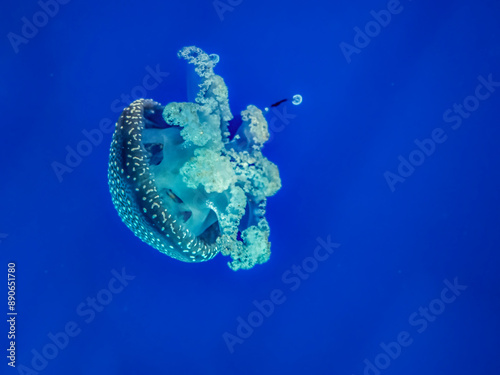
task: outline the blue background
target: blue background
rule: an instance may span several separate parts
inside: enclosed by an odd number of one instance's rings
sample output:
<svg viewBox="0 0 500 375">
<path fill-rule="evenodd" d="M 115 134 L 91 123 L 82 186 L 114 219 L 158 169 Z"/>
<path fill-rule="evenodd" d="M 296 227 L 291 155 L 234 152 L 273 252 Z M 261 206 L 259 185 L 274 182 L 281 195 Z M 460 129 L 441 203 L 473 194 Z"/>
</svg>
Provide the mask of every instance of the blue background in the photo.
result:
<svg viewBox="0 0 500 375">
<path fill-rule="evenodd" d="M 499 271 L 500 210 L 499 189 L 500 88 L 495 90 L 454 131 L 442 114 L 474 93 L 480 76 L 500 82 L 500 1 L 401 1 L 402 10 L 348 61 L 339 47 L 342 42 L 354 45 L 355 26 L 363 30 L 374 17 L 369 12 L 387 9 L 387 1 L 244 1 L 219 15 L 211 1 L 68 1 L 16 52 L 6 35 L 21 34 L 24 16 L 30 21 L 41 8 L 38 2 L 5 0 L 1 8 L 1 98 L 0 273 L 6 286 L 7 262 L 17 262 L 17 370 L 9 368 L 2 354 L 0 373 L 23 373 L 18 366 L 32 367 L 33 351 L 42 352 L 51 342 L 47 334 L 60 332 L 73 320 L 81 331 L 42 368 L 41 374 L 371 374 L 378 372 L 366 368 L 368 362 L 386 364 L 380 374 L 494 374 L 500 372 Z M 112 205 L 107 185 L 107 163 L 111 132 L 59 182 L 52 166 L 54 162 L 65 163 L 68 146 L 74 149 L 85 138 L 81 131 L 97 129 L 103 119 L 117 120 L 119 113 L 110 104 L 141 85 L 148 65 L 170 74 L 146 95 L 163 103 L 186 100 L 187 65 L 176 57 L 178 49 L 193 44 L 221 57 L 216 70 L 227 82 L 233 115 L 252 103 L 261 108 L 298 93 L 305 99 L 300 106 L 284 104 L 294 118 L 276 130 L 263 153 L 280 168 L 283 188 L 268 201 L 268 217 L 271 227 L 272 255 L 270 261 L 247 271 L 232 272 L 221 255 L 203 265 L 177 262 L 142 243 L 121 222 Z M 286 300 L 230 353 L 222 334 L 237 334 L 238 317 L 244 320 L 256 309 L 252 301 L 268 299 L 275 288 L 283 292 Z M 383 173 L 397 173 L 400 155 L 406 159 L 417 147 L 413 141 L 429 138 L 435 128 L 442 128 L 447 138 L 392 192 Z M 88 324 L 76 309 L 109 285 L 113 270 L 123 270 L 136 277 Z M 293 290 L 282 275 L 312 255 L 318 240 L 329 238 L 341 246 Z M 455 277 L 466 289 L 421 332 L 408 319 L 422 307 L 427 307 Z M 388 363 L 384 362 L 380 344 L 394 341 L 405 330 L 413 341 Z M 1 353 L 6 353 L 8 325 L 2 317 Z M 2 287 L 1 301 L 7 299 L 7 287 Z"/>
</svg>

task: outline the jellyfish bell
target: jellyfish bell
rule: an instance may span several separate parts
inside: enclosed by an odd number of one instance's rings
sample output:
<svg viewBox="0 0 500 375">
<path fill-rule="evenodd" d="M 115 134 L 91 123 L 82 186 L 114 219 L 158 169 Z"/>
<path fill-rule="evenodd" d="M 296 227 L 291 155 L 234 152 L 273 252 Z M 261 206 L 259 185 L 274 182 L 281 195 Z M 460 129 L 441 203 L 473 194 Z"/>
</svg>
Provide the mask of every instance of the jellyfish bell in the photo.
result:
<svg viewBox="0 0 500 375">
<path fill-rule="evenodd" d="M 180 103 L 175 102 L 164 105 L 148 99 L 138 99 L 124 110 L 117 123 L 111 146 L 108 176 L 113 203 L 123 221 L 140 239 L 162 252 L 178 260 L 189 262 L 199 262 L 211 259 L 220 252 L 232 259 L 228 264 L 233 270 L 246 269 L 268 260 L 270 255 L 269 226 L 265 218 L 266 197 L 274 195 L 281 187 L 278 168 L 262 155 L 261 149 L 269 137 L 266 120 L 259 108 L 249 105 L 241 114 L 242 122 L 233 138 L 228 132 L 229 122 L 233 119 L 228 102 L 228 91 L 223 79 L 212 71 L 219 59 L 217 54 L 208 55 L 197 47 L 184 47 L 178 55 L 194 65 L 198 89 L 192 101 Z"/>
<path fill-rule="evenodd" d="M 292 99 L 292 103 L 295 105 L 300 105 L 302 103 L 303 99 L 301 95 L 297 94 L 295 95 L 294 95 Z"/>
</svg>

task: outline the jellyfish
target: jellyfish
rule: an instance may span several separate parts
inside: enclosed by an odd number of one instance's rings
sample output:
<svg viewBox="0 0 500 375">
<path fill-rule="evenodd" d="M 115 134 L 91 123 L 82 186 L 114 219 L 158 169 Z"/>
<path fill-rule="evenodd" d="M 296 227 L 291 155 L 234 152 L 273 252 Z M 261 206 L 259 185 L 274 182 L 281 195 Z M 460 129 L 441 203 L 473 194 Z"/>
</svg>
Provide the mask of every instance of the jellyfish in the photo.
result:
<svg viewBox="0 0 500 375">
<path fill-rule="evenodd" d="M 261 149 L 269 138 L 268 125 L 261 110 L 250 104 L 241 113 L 242 124 L 232 137 L 228 129 L 229 122 L 232 118 L 228 100 L 228 90 L 222 77 L 213 73 L 220 56 L 213 54 L 209 55 L 197 47 L 191 46 L 180 49 L 178 56 L 193 65 L 198 79 L 198 91 L 193 102 L 174 102 L 163 105 L 151 99 L 137 99 L 125 109 L 117 121 L 110 149 L 108 180 L 113 203 L 121 219 L 138 238 L 166 255 L 184 262 L 202 262 L 212 259 L 219 253 L 230 258 L 228 265 L 232 270 L 247 269 L 267 261 L 270 256 L 269 225 L 265 217 L 267 198 L 275 194 L 282 186 L 277 166 L 263 156 Z"/>
</svg>

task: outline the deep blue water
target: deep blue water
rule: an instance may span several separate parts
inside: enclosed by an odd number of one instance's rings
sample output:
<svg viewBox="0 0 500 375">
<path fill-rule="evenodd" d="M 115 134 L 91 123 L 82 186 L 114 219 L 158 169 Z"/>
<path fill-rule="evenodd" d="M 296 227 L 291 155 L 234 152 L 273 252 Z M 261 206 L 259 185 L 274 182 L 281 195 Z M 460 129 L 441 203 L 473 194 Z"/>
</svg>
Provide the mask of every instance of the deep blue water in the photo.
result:
<svg viewBox="0 0 500 375">
<path fill-rule="evenodd" d="M 500 155 L 498 150 L 500 115 L 500 1 L 341 1 L 331 2 L 223 0 L 195 1 L 20 1 L 3 1 L 0 26 L 2 35 L 0 88 L 2 108 L 0 227 L 0 260 L 2 320 L 0 374 L 319 374 L 359 375 L 422 374 L 498 374 L 500 342 L 499 256 L 500 228 Z M 268 200 L 267 217 L 271 227 L 272 259 L 247 271 L 231 272 L 222 254 L 207 263 L 186 264 L 167 257 L 137 239 L 120 220 L 112 204 L 107 183 L 107 164 L 111 135 L 110 128 L 89 152 L 58 178 L 53 162 L 64 164 L 69 149 L 75 150 L 89 132 L 116 121 L 122 108 L 144 92 L 144 77 L 154 69 L 162 73 L 144 94 L 163 103 L 186 100 L 188 67 L 175 56 L 180 48 L 193 44 L 221 57 L 215 71 L 227 82 L 233 115 L 252 103 L 261 108 L 298 93 L 304 97 L 300 107 L 284 102 L 264 154 L 279 167 L 283 188 Z M 7 278 L 9 261 L 16 264 L 15 366 L 8 367 Z M 116 273 L 129 275 L 117 282 Z"/>
</svg>

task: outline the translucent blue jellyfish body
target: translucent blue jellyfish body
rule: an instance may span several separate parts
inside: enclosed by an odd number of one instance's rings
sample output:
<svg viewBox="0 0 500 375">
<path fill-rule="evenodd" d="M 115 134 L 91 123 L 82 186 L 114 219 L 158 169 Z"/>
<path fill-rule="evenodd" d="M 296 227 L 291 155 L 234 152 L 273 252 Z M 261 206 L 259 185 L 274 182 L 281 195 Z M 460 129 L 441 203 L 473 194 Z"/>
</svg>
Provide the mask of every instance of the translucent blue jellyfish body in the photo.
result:
<svg viewBox="0 0 500 375">
<path fill-rule="evenodd" d="M 140 239 L 162 252 L 180 261 L 197 262 L 209 260 L 220 252 L 233 259 L 228 263 L 233 270 L 246 269 L 267 261 L 270 255 L 269 226 L 265 218 L 266 198 L 276 193 L 281 187 L 278 168 L 261 154 L 261 148 L 269 137 L 267 122 L 259 109 L 250 104 L 241 114 L 243 122 L 233 139 L 229 138 L 228 123 L 232 118 L 228 101 L 228 90 L 222 78 L 214 73 L 213 69 L 219 60 L 219 55 L 208 55 L 197 47 L 184 47 L 178 55 L 194 65 L 196 74 L 200 77 L 199 90 L 194 102 L 170 103 L 165 106 L 151 100 L 139 99 L 124 110 L 117 123 L 111 146 L 108 177 L 113 202 L 122 220 Z"/>
<path fill-rule="evenodd" d="M 292 99 L 292 103 L 295 105 L 299 105 L 301 104 L 303 99 L 301 95 L 297 94 L 295 95 L 294 95 Z"/>
</svg>

